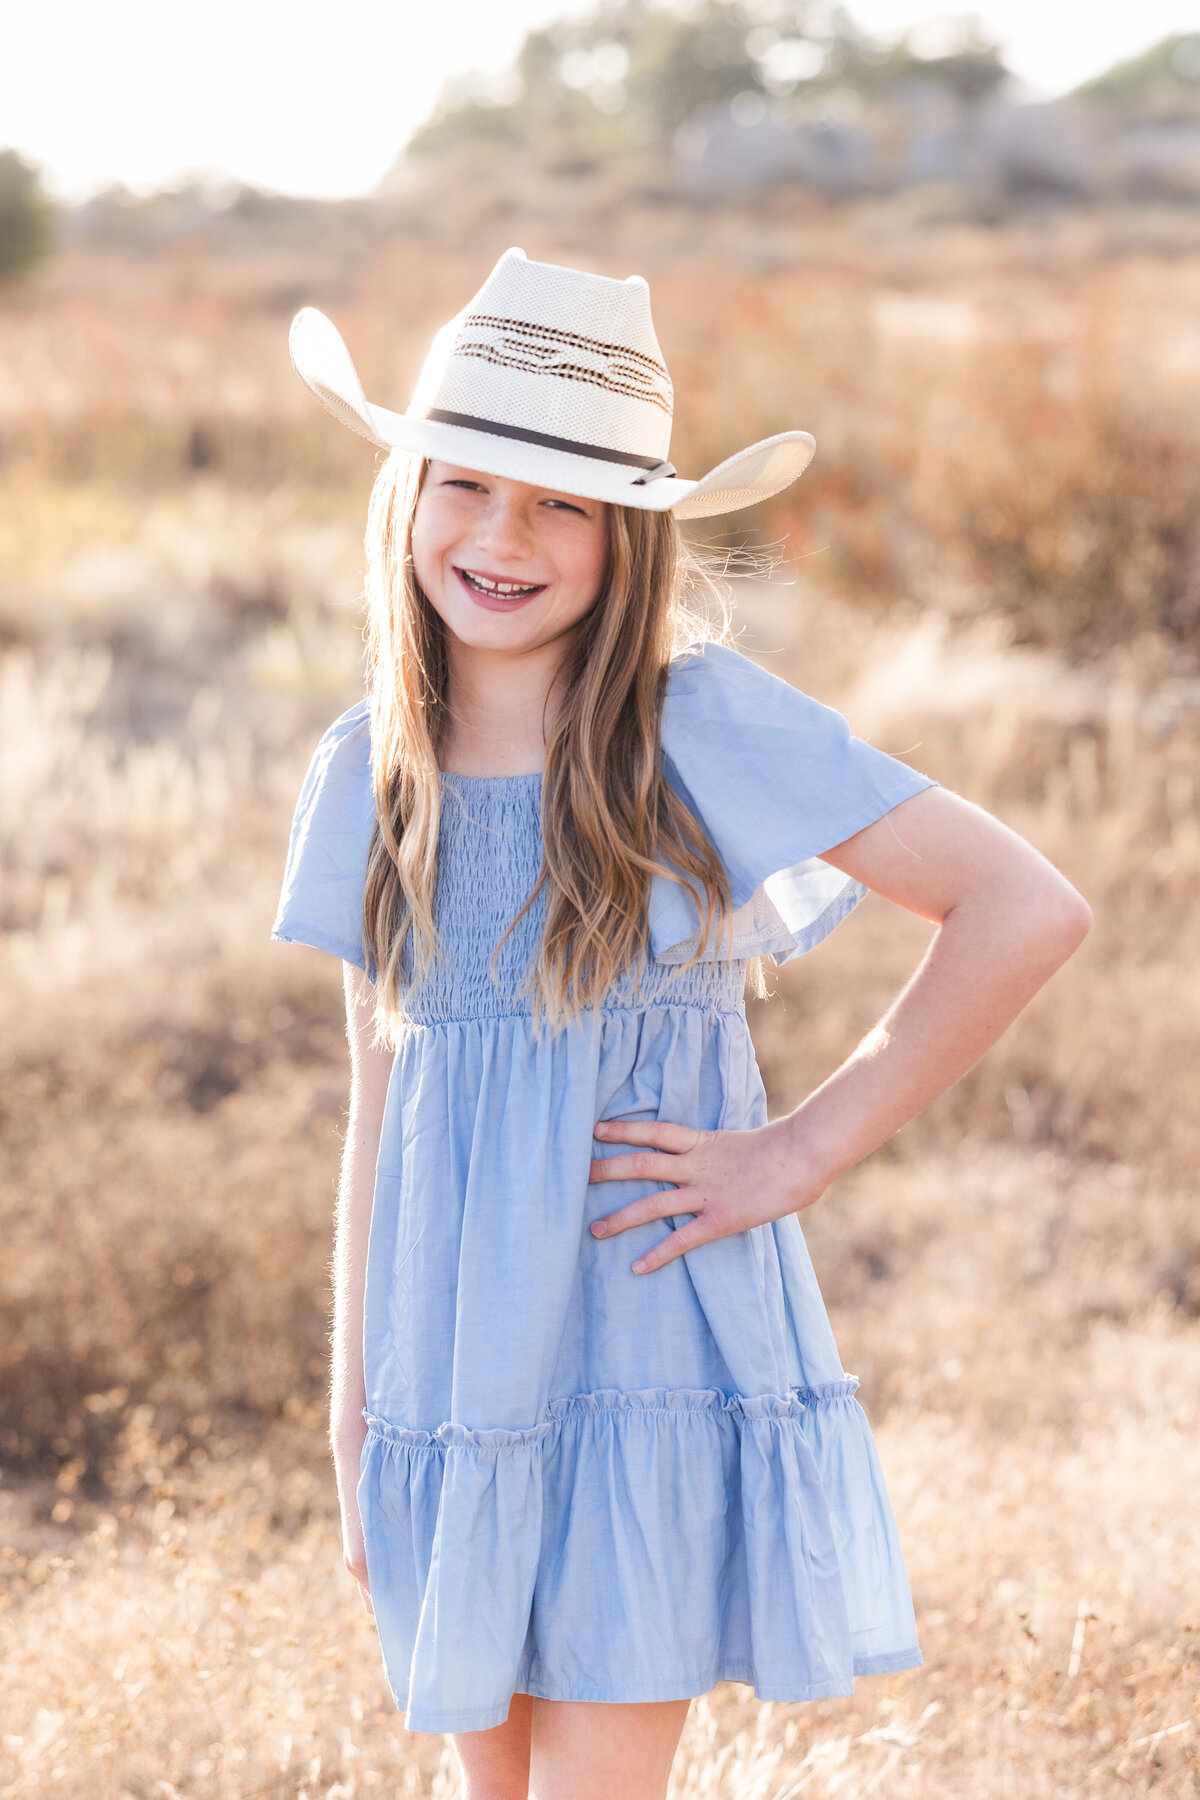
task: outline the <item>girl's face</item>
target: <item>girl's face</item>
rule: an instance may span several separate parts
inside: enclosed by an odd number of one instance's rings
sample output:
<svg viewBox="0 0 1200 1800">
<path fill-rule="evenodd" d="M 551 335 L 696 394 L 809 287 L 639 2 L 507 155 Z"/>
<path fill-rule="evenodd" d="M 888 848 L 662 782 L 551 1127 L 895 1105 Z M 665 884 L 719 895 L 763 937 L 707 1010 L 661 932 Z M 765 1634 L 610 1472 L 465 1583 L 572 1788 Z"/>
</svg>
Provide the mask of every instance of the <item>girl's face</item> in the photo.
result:
<svg viewBox="0 0 1200 1800">
<path fill-rule="evenodd" d="M 434 460 L 430 464 L 414 513 L 411 544 L 414 570 L 423 590 L 452 637 L 464 647 L 518 654 L 539 649 L 566 634 L 583 619 L 600 592 L 608 550 L 607 510 L 605 504 Z"/>
</svg>

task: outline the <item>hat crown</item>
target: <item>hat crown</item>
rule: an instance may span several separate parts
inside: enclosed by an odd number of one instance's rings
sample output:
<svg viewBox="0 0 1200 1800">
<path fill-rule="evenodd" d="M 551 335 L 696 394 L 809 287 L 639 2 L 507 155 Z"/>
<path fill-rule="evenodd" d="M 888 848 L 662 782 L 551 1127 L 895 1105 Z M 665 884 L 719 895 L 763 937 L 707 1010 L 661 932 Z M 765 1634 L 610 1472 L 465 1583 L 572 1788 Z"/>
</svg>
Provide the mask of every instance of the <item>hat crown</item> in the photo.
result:
<svg viewBox="0 0 1200 1800">
<path fill-rule="evenodd" d="M 411 417 L 485 421 L 636 457 L 665 460 L 669 449 L 674 393 L 652 322 L 648 286 L 639 276 L 624 281 L 530 260 L 515 249 L 506 252 L 472 300 L 435 338 L 408 411 Z"/>
</svg>

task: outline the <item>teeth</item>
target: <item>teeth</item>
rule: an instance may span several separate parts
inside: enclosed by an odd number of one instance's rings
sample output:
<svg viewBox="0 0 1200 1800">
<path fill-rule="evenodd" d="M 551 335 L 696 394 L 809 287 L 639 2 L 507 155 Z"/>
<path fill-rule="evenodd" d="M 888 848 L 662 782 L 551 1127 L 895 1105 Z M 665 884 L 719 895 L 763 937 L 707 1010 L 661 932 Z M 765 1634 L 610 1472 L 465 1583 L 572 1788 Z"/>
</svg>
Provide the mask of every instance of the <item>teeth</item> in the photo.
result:
<svg viewBox="0 0 1200 1800">
<path fill-rule="evenodd" d="M 484 592 L 494 594 L 500 597 L 508 597 L 533 593 L 541 584 L 521 584 L 513 582 L 495 581 L 474 573 L 462 571 L 469 584 L 478 588 Z"/>
</svg>

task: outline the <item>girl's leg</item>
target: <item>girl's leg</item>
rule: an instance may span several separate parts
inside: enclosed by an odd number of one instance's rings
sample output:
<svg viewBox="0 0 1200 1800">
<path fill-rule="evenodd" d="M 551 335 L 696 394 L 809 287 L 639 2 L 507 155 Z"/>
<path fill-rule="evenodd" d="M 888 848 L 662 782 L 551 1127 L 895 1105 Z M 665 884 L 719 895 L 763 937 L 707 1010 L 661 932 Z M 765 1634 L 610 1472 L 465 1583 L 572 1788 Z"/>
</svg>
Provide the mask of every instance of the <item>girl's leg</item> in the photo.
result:
<svg viewBox="0 0 1200 1800">
<path fill-rule="evenodd" d="M 532 1701 L 528 1694 L 514 1693 L 507 1720 L 495 1728 L 454 1735 L 453 1741 L 463 1774 L 464 1784 L 463 1800 L 527 1800 L 529 1791 Z"/>
<path fill-rule="evenodd" d="M 671 1767 L 690 1703 L 687 1699 L 657 1703 L 575 1703 L 534 1698 L 530 1752 L 530 1800 L 664 1800 Z"/>
</svg>

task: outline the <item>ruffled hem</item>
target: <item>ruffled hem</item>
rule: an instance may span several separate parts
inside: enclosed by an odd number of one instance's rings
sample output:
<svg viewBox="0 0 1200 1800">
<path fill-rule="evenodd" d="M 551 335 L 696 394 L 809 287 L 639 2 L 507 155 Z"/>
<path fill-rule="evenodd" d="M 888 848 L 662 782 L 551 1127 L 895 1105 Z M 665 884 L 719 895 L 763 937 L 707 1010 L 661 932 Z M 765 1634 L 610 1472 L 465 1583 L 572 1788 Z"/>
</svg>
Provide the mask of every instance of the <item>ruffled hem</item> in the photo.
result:
<svg viewBox="0 0 1200 1800">
<path fill-rule="evenodd" d="M 752 1418 L 799 1418 L 812 1406 L 852 1397 L 859 1385 L 856 1377 L 850 1377 L 791 1391 L 786 1395 L 727 1395 L 716 1389 L 659 1388 L 636 1390 L 606 1389 L 560 1397 L 548 1402 L 546 1420 L 534 1426 L 515 1430 L 500 1428 L 472 1428 L 448 1421 L 432 1431 L 397 1426 L 367 1411 L 363 1412 L 369 1431 L 396 1445 L 428 1450 L 451 1446 L 489 1454 L 544 1441 L 560 1422 L 583 1416 L 634 1413 L 640 1417 L 721 1412 Z"/>
<path fill-rule="evenodd" d="M 446 1423 L 434 1431 L 407 1428 L 370 1414 L 359 1488 L 372 1596 L 389 1686 L 411 1729 L 434 1732 L 486 1729 L 504 1720 L 514 1690 L 556 1699 L 612 1702 L 690 1697 L 726 1679 L 750 1683 L 761 1699 L 801 1701 L 852 1693 L 854 1675 L 915 1666 L 920 1658 L 904 1569 L 865 1416 L 854 1397 L 857 1381 L 849 1377 L 785 1394 L 729 1395 L 714 1389 L 599 1390 L 554 1399 L 539 1424 L 514 1431 Z"/>
</svg>

